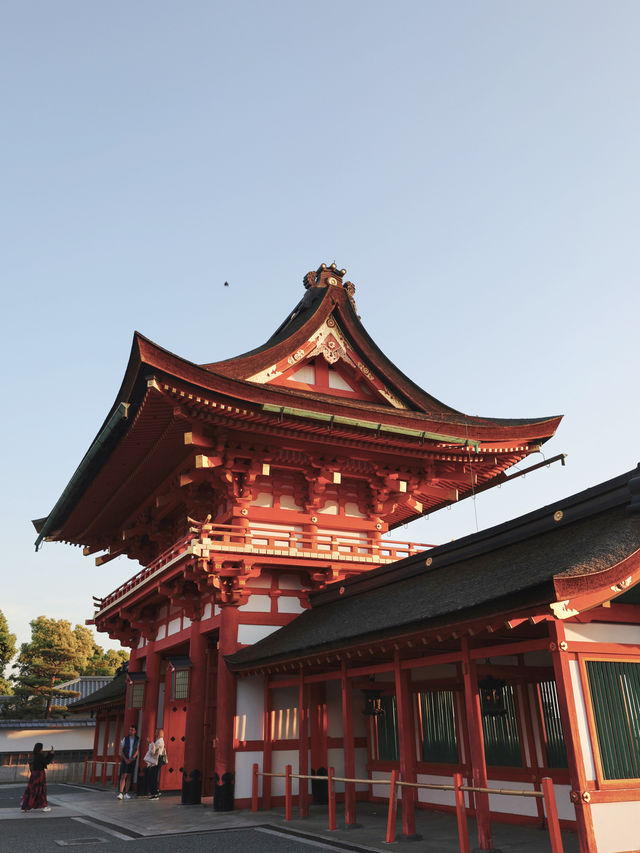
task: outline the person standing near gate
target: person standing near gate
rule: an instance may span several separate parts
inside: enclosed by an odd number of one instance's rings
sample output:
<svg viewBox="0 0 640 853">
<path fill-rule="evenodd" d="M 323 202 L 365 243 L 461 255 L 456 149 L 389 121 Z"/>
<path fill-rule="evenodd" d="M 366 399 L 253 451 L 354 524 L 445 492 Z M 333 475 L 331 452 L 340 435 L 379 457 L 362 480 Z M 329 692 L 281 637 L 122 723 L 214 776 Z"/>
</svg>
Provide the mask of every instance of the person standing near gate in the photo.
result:
<svg viewBox="0 0 640 853">
<path fill-rule="evenodd" d="M 156 730 L 156 737 L 155 741 L 148 740 L 148 750 L 144 757 L 144 760 L 147 766 L 145 772 L 147 793 L 150 799 L 158 799 L 160 795 L 159 792 L 159 770 L 167 761 L 164 739 L 164 730 L 160 728 Z"/>
<path fill-rule="evenodd" d="M 132 725 L 129 729 L 129 734 L 123 738 L 121 745 L 120 756 L 121 760 L 120 767 L 120 787 L 118 795 L 118 799 L 122 800 L 123 798 L 130 799 L 129 789 L 131 784 L 131 779 L 134 772 L 139 752 L 139 738 L 137 735 L 136 725 Z"/>
</svg>

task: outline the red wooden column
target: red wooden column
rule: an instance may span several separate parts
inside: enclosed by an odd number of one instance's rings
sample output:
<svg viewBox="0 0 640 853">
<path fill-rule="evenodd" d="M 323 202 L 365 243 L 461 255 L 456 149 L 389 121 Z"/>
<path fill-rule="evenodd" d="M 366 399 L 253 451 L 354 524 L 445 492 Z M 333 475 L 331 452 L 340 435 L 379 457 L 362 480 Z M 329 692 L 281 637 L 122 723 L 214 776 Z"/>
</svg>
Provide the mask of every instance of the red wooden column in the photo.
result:
<svg viewBox="0 0 640 853">
<path fill-rule="evenodd" d="M 206 667 L 207 637 L 200 632 L 201 625 L 199 620 L 193 620 L 191 627 L 189 654 L 191 664 L 189 690 L 189 700 L 187 711 L 185 732 L 186 736 L 182 788 L 182 804 L 200 804 L 201 800 L 204 760 L 203 751 L 206 684 Z"/>
<path fill-rule="evenodd" d="M 309 775 L 309 710 L 307 698 L 307 692 L 304 681 L 304 671 L 301 665 L 299 670 L 298 697 L 299 715 L 299 749 L 298 774 Z M 308 799 L 309 779 L 299 779 L 299 813 L 301 817 L 308 817 Z"/>
<path fill-rule="evenodd" d="M 473 779 L 473 785 L 479 787 L 487 787 L 487 776 L 479 692 L 478 688 L 476 664 L 469 657 L 468 639 L 465 637 L 460 640 L 463 657 L 462 665 L 467 722 L 469 733 L 469 742 Z M 485 851 L 493 851 L 493 846 L 488 795 L 484 793 L 475 793 L 475 799 L 479 849 Z"/>
<path fill-rule="evenodd" d="M 139 709 L 131 707 L 130 697 L 130 693 L 132 686 L 129 681 L 126 697 L 126 701 L 123 726 L 124 736 L 128 735 L 131 725 L 138 726 Z M 141 672 L 141 662 L 138 649 L 131 650 L 128 669 L 129 673 Z M 142 732 L 138 732 L 139 737 Z"/>
<path fill-rule="evenodd" d="M 343 729 L 344 774 L 346 778 L 355 778 L 355 771 L 354 736 L 353 713 L 353 701 L 351 683 L 347 676 L 347 667 L 346 662 L 342 660 L 341 667 L 342 719 Z M 356 827 L 356 807 L 355 782 L 345 782 L 345 823 L 347 827 Z"/>
<path fill-rule="evenodd" d="M 310 721 L 311 743 L 311 764 L 316 775 L 321 767 L 327 768 L 327 726 L 326 703 L 326 690 L 324 682 L 313 682 L 310 686 Z"/>
<path fill-rule="evenodd" d="M 408 670 L 401 669 L 399 654 L 396 650 L 394 654 L 394 669 L 398 722 L 399 758 L 401 781 L 416 782 L 416 750 L 411 699 L 410 675 Z M 416 789 L 411 787 L 402 787 L 402 835 L 408 839 L 416 839 L 415 818 Z"/>
<path fill-rule="evenodd" d="M 140 751 L 141 759 L 147 753 L 147 740 L 155 740 L 155 732 L 160 681 L 164 674 L 160 672 L 161 666 L 161 655 L 155 651 L 155 642 L 149 642 L 146 647 L 146 660 L 145 673 L 147 681 L 145 686 L 142 718 Z"/>
<path fill-rule="evenodd" d="M 267 774 L 271 773 L 272 767 L 272 743 L 271 720 L 271 704 L 270 677 L 267 672 L 264 681 L 263 735 L 263 772 Z M 271 809 L 271 777 L 267 775 L 262 777 L 262 789 L 263 793 L 262 806 L 265 811 Z"/>
<path fill-rule="evenodd" d="M 570 670 L 570 656 L 566 650 L 565 632 L 563 623 L 555 621 L 549 623 L 550 649 L 552 657 L 564 738 L 566 745 L 572 791 L 571 798 L 574 803 L 579 843 L 581 853 L 588 853 L 597 849 L 590 805 L 582 796 L 587 790 L 587 782 L 580 738 L 576 705 Z"/>
<path fill-rule="evenodd" d="M 216 811 L 231 811 L 234 807 L 234 773 L 235 765 L 234 742 L 234 730 L 236 707 L 236 678 L 228 668 L 223 655 L 229 655 L 237 650 L 238 614 L 237 606 L 233 604 L 221 604 L 218 654 L 217 691 L 216 751 L 214 781 L 214 799 L 213 806 Z"/>
</svg>

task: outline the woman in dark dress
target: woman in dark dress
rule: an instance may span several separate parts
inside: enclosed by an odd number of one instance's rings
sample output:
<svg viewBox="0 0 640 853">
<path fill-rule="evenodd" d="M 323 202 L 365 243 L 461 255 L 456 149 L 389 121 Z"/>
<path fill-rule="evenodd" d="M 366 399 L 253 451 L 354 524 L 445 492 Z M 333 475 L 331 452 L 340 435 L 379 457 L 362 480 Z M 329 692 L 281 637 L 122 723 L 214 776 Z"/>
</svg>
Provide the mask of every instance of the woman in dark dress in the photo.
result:
<svg viewBox="0 0 640 853">
<path fill-rule="evenodd" d="M 28 811 L 32 809 L 40 809 L 44 811 L 50 811 L 47 801 L 46 780 L 46 768 L 53 759 L 54 753 L 53 746 L 48 753 L 44 753 L 42 743 L 36 743 L 29 762 L 30 774 L 28 784 L 21 800 L 20 806 L 23 811 Z"/>
</svg>

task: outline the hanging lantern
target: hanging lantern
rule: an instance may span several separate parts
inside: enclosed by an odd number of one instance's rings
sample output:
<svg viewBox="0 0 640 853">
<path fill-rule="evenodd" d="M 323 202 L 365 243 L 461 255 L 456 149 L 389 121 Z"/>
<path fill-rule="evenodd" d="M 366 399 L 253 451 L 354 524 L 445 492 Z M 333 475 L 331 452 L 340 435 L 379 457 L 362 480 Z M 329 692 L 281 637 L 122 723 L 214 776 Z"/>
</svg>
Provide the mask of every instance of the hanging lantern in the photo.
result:
<svg viewBox="0 0 640 853">
<path fill-rule="evenodd" d="M 494 677 L 490 675 L 482 679 L 478 684 L 480 695 L 482 713 L 488 716 L 504 715 L 507 711 L 505 702 L 504 689 L 506 685 L 506 681 Z"/>
<path fill-rule="evenodd" d="M 382 701 L 382 696 L 378 691 L 364 690 L 366 702 L 363 714 L 369 716 L 378 716 L 385 713 Z"/>
</svg>

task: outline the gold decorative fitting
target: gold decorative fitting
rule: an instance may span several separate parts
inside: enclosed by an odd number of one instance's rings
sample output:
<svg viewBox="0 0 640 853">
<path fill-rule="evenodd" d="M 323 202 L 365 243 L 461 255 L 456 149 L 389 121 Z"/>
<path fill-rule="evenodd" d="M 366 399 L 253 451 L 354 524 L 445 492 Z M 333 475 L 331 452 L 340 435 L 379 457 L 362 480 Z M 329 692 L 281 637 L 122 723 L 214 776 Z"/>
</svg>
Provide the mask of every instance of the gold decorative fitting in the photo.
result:
<svg viewBox="0 0 640 853">
<path fill-rule="evenodd" d="M 336 285 L 338 284 L 338 280 L 334 277 L 332 276 L 328 278 L 328 283 L 331 285 Z"/>
<path fill-rule="evenodd" d="M 550 652 L 551 651 L 555 651 L 556 649 L 557 648 L 555 643 L 553 642 L 552 641 L 549 645 Z"/>
<path fill-rule="evenodd" d="M 559 510 L 555 512 L 553 517 L 555 522 L 559 522 L 563 517 L 563 511 Z"/>
<path fill-rule="evenodd" d="M 582 793 L 582 800 L 588 804 L 591 800 L 591 796 L 590 792 L 586 791 Z"/>
<path fill-rule="evenodd" d="M 426 566 L 431 566 L 433 559 L 432 557 L 428 557 L 425 562 L 426 562 Z"/>
<path fill-rule="evenodd" d="M 248 509 L 244 508 L 241 509 L 241 513 L 243 516 L 247 516 L 248 514 Z"/>
<path fill-rule="evenodd" d="M 574 803 L 579 802 L 577 801 L 581 798 L 580 797 L 579 793 L 575 791 L 571 791 L 570 794 L 570 800 Z"/>
<path fill-rule="evenodd" d="M 568 649 L 568 643 L 565 641 L 561 641 L 559 644 L 559 649 L 563 651 L 567 651 Z"/>
<path fill-rule="evenodd" d="M 339 595 L 343 595 L 345 591 L 345 587 L 343 586 L 342 585 L 339 589 Z"/>
<path fill-rule="evenodd" d="M 382 524 L 377 522 L 376 527 L 377 530 L 381 530 L 382 528 Z"/>
<path fill-rule="evenodd" d="M 318 521 L 317 516 L 311 516 L 311 522 L 315 524 Z"/>
</svg>

